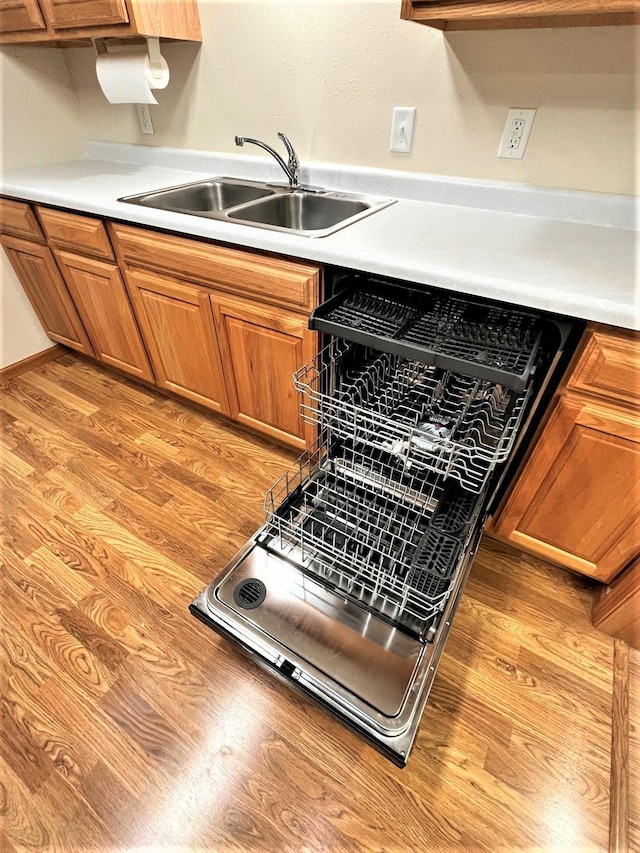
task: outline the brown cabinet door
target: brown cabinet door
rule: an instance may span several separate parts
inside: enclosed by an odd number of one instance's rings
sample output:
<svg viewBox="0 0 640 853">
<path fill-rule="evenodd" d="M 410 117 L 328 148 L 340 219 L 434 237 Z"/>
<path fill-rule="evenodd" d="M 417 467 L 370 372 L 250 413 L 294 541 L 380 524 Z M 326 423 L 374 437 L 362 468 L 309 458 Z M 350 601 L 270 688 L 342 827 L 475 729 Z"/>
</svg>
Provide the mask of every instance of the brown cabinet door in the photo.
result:
<svg viewBox="0 0 640 853">
<path fill-rule="evenodd" d="M 46 26 L 39 7 L 37 0 L 4 0 L 0 0 L 0 34 L 25 31 L 44 30 Z"/>
<path fill-rule="evenodd" d="M 65 252 L 58 252 L 56 256 L 67 285 L 93 345 L 97 359 L 135 376 L 151 381 L 154 379 L 125 287 L 116 264 L 81 257 Z"/>
<path fill-rule="evenodd" d="M 599 401 L 593 402 L 575 393 L 560 398 L 510 497 L 493 525 L 496 534 L 529 552 L 605 582 L 615 577 L 640 551 L 640 422 L 632 410 Z"/>
<path fill-rule="evenodd" d="M 52 28 L 57 29 L 75 28 L 110 25 L 124 23 L 128 23 L 129 19 L 125 0 L 40 0 L 45 17 Z"/>
<path fill-rule="evenodd" d="M 93 355 L 93 350 L 52 254 L 47 247 L 4 236 L 2 243 L 15 272 L 23 287 L 47 335 L 55 341 L 89 355 Z"/>
<path fill-rule="evenodd" d="M 302 422 L 298 398 L 292 382 L 293 373 L 315 355 L 318 336 L 307 329 L 307 316 L 266 305 L 253 304 L 212 295 L 211 298 L 220 335 L 220 343 L 232 417 L 240 422 L 300 450 L 313 440 L 315 430 Z"/>
<path fill-rule="evenodd" d="M 135 269 L 128 269 L 126 275 L 137 318 L 152 364 L 158 385 L 208 407 L 228 414 L 229 409 L 222 374 L 220 356 L 208 290 L 179 280 Z"/>
</svg>

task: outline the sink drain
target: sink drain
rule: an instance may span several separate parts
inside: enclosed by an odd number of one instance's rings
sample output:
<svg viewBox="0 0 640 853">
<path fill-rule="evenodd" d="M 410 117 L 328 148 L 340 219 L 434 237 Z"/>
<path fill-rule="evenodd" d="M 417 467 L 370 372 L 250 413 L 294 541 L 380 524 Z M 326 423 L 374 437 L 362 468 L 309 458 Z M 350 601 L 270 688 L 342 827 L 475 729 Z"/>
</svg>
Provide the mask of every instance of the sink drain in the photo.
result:
<svg viewBox="0 0 640 853">
<path fill-rule="evenodd" d="M 234 589 L 233 595 L 236 605 L 241 608 L 249 610 L 257 607 L 262 604 L 266 596 L 266 586 L 261 580 L 254 578 L 248 578 L 238 584 Z"/>
</svg>

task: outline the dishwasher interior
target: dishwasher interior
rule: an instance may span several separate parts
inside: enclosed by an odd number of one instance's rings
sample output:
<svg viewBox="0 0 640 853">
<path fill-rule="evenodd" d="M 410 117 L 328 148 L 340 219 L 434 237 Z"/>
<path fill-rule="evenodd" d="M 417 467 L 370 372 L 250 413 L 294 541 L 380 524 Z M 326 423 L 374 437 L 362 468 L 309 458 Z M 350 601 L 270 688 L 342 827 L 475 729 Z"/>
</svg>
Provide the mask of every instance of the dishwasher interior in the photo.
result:
<svg viewBox="0 0 640 853">
<path fill-rule="evenodd" d="M 530 311 L 348 274 L 335 295 L 313 312 L 310 326 L 324 332 L 328 342 L 314 360 L 294 374 L 303 417 L 317 427 L 317 440 L 265 495 L 265 524 L 191 606 L 192 613 L 239 645 L 258 662 L 321 703 L 401 767 L 407 759 L 500 475 L 548 387 L 552 368 L 557 365 L 571 328 Z"/>
</svg>

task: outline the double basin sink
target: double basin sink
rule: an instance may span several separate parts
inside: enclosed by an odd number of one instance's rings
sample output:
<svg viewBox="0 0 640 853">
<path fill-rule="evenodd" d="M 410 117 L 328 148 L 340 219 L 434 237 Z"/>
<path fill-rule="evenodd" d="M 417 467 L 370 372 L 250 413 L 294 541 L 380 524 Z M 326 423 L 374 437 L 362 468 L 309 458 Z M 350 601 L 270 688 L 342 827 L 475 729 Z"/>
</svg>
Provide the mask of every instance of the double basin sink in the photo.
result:
<svg viewBox="0 0 640 853">
<path fill-rule="evenodd" d="M 338 192 L 294 190 L 270 184 L 224 177 L 216 177 L 207 180 L 118 199 L 119 201 L 158 209 L 243 224 L 310 237 L 324 237 L 392 204 L 394 200 Z"/>
</svg>

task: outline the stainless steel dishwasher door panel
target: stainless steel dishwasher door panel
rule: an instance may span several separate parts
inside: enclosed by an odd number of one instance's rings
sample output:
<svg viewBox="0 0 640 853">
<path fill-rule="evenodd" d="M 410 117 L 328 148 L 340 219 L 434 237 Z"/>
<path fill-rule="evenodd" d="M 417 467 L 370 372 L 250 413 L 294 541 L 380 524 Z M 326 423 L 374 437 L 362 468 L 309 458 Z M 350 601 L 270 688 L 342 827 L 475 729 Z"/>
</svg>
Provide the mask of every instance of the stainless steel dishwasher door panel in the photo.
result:
<svg viewBox="0 0 640 853">
<path fill-rule="evenodd" d="M 461 562 L 434 641 L 429 643 L 412 637 L 322 586 L 284 558 L 257 545 L 260 531 L 194 602 L 190 609 L 194 615 L 239 645 L 257 661 L 289 684 L 309 695 L 355 729 L 399 766 L 405 765 L 427 700 L 456 606 L 466 579 L 479 534 Z M 238 604 L 237 590 L 250 581 L 265 583 L 266 594 L 262 603 L 247 610 Z"/>
</svg>

